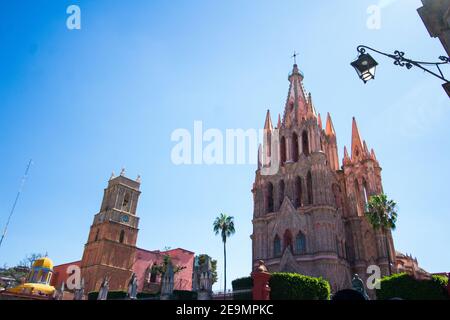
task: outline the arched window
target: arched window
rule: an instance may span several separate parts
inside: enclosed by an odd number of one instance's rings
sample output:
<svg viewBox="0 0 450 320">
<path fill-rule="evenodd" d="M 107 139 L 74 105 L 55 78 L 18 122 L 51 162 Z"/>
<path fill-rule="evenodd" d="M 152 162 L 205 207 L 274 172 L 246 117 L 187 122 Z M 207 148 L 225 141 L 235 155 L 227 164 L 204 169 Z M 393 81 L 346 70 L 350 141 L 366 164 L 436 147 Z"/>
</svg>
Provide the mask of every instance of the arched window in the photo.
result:
<svg viewBox="0 0 450 320">
<path fill-rule="evenodd" d="M 305 254 L 306 252 L 306 240 L 305 235 L 301 232 L 299 232 L 296 238 L 295 249 L 296 253 L 299 254 Z"/>
<path fill-rule="evenodd" d="M 290 252 L 293 252 L 293 240 L 291 232 L 288 230 L 286 230 L 284 235 L 283 240 L 284 250 L 288 249 L 292 251 Z"/>
<path fill-rule="evenodd" d="M 311 205 L 312 205 L 314 200 L 313 197 L 313 193 L 312 176 L 311 171 L 309 171 L 307 175 L 307 188 L 308 204 Z"/>
<path fill-rule="evenodd" d="M 156 268 L 157 266 L 155 262 L 151 268 L 150 273 L 150 283 L 156 283 L 157 279 L 157 272 Z"/>
<path fill-rule="evenodd" d="M 302 181 L 301 177 L 297 177 L 295 180 L 295 186 L 294 190 L 295 194 L 294 197 L 294 201 L 296 208 L 298 208 L 302 206 Z"/>
<path fill-rule="evenodd" d="M 309 142 L 308 135 L 306 131 L 303 131 L 302 136 L 302 146 L 303 152 L 307 157 L 310 153 L 309 148 Z"/>
<path fill-rule="evenodd" d="M 266 196 L 267 213 L 271 213 L 274 212 L 274 208 L 273 191 L 273 184 L 269 182 L 267 185 Z"/>
<path fill-rule="evenodd" d="M 284 198 L 285 192 L 285 184 L 283 180 L 281 180 L 279 184 L 279 196 L 278 194 L 279 202 L 279 208 L 281 208 Z"/>
<path fill-rule="evenodd" d="M 95 239 L 94 241 L 98 241 L 99 237 L 99 229 L 97 229 Z"/>
<path fill-rule="evenodd" d="M 299 152 L 298 137 L 296 133 L 294 131 L 292 138 L 292 158 L 294 162 L 298 162 L 299 158 Z"/>
<path fill-rule="evenodd" d="M 122 210 L 126 211 L 128 210 L 128 206 L 130 202 L 130 194 L 127 192 L 124 197 L 122 205 Z"/>
<path fill-rule="evenodd" d="M 285 137 L 282 137 L 280 140 L 280 164 L 283 165 L 286 163 L 286 141 Z"/>
<path fill-rule="evenodd" d="M 121 230 L 119 238 L 119 242 L 122 243 L 124 242 L 125 233 L 124 230 Z"/>
<path fill-rule="evenodd" d="M 276 235 L 273 242 L 273 246 L 274 256 L 277 257 L 281 255 L 281 243 L 280 238 Z"/>
</svg>

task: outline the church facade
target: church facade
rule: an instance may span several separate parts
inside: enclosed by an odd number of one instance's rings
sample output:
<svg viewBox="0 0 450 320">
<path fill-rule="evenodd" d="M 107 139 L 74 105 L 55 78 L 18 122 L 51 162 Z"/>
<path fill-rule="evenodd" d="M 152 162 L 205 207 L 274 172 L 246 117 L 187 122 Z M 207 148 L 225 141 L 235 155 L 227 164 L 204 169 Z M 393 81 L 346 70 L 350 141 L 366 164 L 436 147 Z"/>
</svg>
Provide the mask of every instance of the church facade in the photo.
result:
<svg viewBox="0 0 450 320">
<path fill-rule="evenodd" d="M 268 110 L 264 128 L 265 142 L 259 150 L 259 162 L 252 190 L 254 202 L 252 243 L 253 267 L 258 267 L 258 260 L 263 260 L 270 272 L 293 272 L 317 277 L 321 276 L 330 282 L 333 291 L 350 288 L 352 274 L 358 273 L 363 280 L 368 276 L 367 271 L 369 265 L 379 265 L 383 276 L 389 274 L 389 260 L 393 269 L 395 265 L 395 249 L 391 233 L 383 233 L 372 228 L 364 214 L 366 202 L 369 197 L 383 192 L 381 168 L 373 149 L 369 150 L 367 143 L 361 139 L 355 118 L 352 124 L 352 139 L 350 153 L 344 147 L 344 158 L 341 166 L 338 154 L 337 137 L 330 114 L 327 115 L 325 126 L 323 126 L 321 115 L 316 113 L 311 94 L 307 94 L 303 85 L 303 75 L 295 63 L 289 78 L 289 89 L 283 116 L 279 115 L 275 127 Z M 279 168 L 272 172 L 267 168 L 274 167 L 275 162 Z"/>
</svg>

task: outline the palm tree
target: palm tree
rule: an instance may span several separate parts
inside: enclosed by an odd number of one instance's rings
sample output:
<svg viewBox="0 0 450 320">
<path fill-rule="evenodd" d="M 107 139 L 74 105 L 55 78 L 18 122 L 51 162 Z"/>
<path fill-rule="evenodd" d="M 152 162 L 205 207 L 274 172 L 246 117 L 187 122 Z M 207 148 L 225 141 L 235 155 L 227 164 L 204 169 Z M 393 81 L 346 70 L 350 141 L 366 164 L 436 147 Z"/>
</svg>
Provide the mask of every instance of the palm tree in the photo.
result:
<svg viewBox="0 0 450 320">
<path fill-rule="evenodd" d="M 393 200 L 389 200 L 385 194 L 381 194 L 370 197 L 366 207 L 366 215 L 370 223 L 375 230 L 381 230 L 386 238 L 386 242 L 387 254 L 389 266 L 389 274 L 392 275 L 390 249 L 389 240 L 387 236 L 387 232 L 391 230 L 395 230 L 396 226 L 397 216 L 398 218 L 397 209 L 397 204 Z"/>
<path fill-rule="evenodd" d="M 215 233 L 215 235 L 221 235 L 224 248 L 224 297 L 226 297 L 226 261 L 226 239 L 235 233 L 234 221 L 234 217 L 221 213 L 215 220 L 213 224 L 213 230 Z"/>
</svg>

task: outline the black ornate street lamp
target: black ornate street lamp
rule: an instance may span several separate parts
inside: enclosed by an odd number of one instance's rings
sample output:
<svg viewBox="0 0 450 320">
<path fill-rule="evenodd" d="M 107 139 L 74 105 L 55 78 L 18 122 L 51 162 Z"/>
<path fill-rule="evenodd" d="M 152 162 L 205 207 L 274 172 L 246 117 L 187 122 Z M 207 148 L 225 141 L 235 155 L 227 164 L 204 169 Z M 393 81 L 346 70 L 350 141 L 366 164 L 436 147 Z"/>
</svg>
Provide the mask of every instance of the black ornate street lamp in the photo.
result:
<svg viewBox="0 0 450 320">
<path fill-rule="evenodd" d="M 443 87 L 449 96 L 450 98 L 450 81 L 445 78 L 440 67 L 442 65 L 450 63 L 450 58 L 445 56 L 439 57 L 440 62 L 424 62 L 412 60 L 405 57 L 405 53 L 397 50 L 392 54 L 385 53 L 367 46 L 361 45 L 356 48 L 359 54 L 357 59 L 350 64 L 356 71 L 361 80 L 365 83 L 375 78 L 375 74 L 377 62 L 370 54 L 366 53 L 366 49 L 390 58 L 394 60 L 394 65 L 410 69 L 415 66 L 432 75 L 444 81 Z M 439 74 L 428 69 L 424 66 L 434 66 L 438 69 Z"/>
</svg>

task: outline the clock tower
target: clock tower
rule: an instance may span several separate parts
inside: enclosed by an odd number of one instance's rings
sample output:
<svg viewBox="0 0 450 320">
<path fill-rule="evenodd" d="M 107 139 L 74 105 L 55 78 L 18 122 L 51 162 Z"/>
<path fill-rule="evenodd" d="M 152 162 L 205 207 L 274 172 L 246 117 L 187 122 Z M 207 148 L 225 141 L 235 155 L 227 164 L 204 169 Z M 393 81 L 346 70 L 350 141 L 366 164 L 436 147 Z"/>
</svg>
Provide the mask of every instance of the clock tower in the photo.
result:
<svg viewBox="0 0 450 320">
<path fill-rule="evenodd" d="M 135 181 L 126 177 L 123 169 L 121 173 L 118 177 L 112 175 L 105 190 L 100 212 L 95 215 L 84 251 L 81 263 L 81 272 L 85 282 L 85 292 L 98 291 L 105 276 L 109 277 L 109 290 L 126 290 L 128 282 L 132 274 L 133 265 L 135 260 L 139 218 L 136 215 L 137 204 L 140 194 L 140 176 Z"/>
</svg>

